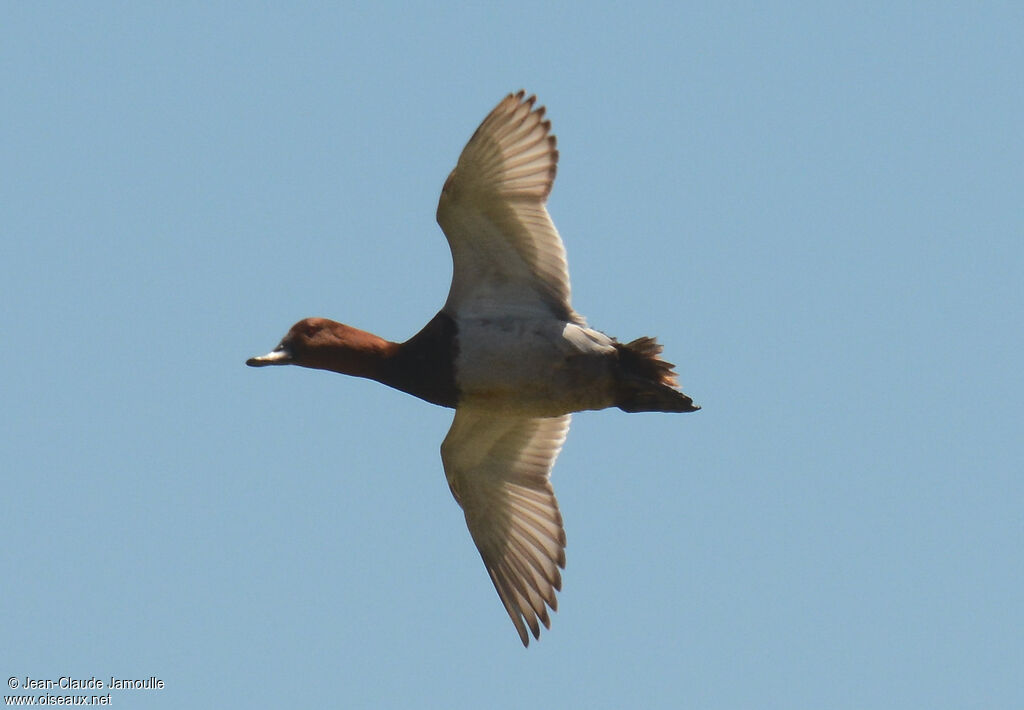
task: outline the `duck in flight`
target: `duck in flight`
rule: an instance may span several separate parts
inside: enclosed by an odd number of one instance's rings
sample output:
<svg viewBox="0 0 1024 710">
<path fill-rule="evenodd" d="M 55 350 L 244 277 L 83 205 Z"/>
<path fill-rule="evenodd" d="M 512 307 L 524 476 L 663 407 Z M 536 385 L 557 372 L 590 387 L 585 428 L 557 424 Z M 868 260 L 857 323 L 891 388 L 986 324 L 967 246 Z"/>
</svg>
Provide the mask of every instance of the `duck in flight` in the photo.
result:
<svg viewBox="0 0 1024 710">
<path fill-rule="evenodd" d="M 692 412 L 700 408 L 678 389 L 674 366 L 659 357 L 663 347 L 647 336 L 624 344 L 590 327 L 570 306 L 570 285 L 564 245 L 545 207 L 555 177 L 558 152 L 544 109 L 522 91 L 505 97 L 474 132 L 443 187 L 436 216 L 450 246 L 454 273 L 447 301 L 437 315 L 414 337 L 400 344 L 325 318 L 306 318 L 293 326 L 273 352 L 247 360 L 248 366 L 297 365 L 372 379 L 435 404 L 455 409 L 454 421 L 440 449 L 447 481 L 498 594 L 524 645 L 540 635 L 540 623 L 550 629 L 549 609 L 556 611 L 567 538 L 549 475 L 567 434 L 572 412 L 616 407 L 627 412 Z"/>
</svg>

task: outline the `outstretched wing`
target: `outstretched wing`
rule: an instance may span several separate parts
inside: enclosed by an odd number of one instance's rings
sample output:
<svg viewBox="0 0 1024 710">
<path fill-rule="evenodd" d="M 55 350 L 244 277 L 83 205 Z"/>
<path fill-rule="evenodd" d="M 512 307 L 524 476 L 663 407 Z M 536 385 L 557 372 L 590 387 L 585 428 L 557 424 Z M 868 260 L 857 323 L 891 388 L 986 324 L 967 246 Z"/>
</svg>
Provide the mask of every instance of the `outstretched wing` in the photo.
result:
<svg viewBox="0 0 1024 710">
<path fill-rule="evenodd" d="M 465 147 L 443 188 L 436 217 L 448 240 L 453 258 L 453 280 L 444 311 L 453 316 L 485 316 L 496 311 L 504 315 L 541 316 L 582 323 L 582 319 L 571 309 L 569 277 L 564 245 L 545 207 L 555 177 L 558 152 L 542 107 L 534 108 L 536 97 L 520 92 L 508 95 L 484 120 Z"/>
<path fill-rule="evenodd" d="M 568 431 L 571 415 L 549 418 L 502 416 L 469 408 L 459 408 L 441 448 L 441 455 L 448 483 L 456 500 L 463 509 L 468 527 L 499 596 L 525 645 L 529 643 L 527 628 L 539 639 L 540 623 L 550 629 L 548 609 L 557 610 L 556 591 L 561 589 L 560 568 L 564 568 L 566 539 L 557 502 L 549 480 L 550 472 Z"/>
</svg>

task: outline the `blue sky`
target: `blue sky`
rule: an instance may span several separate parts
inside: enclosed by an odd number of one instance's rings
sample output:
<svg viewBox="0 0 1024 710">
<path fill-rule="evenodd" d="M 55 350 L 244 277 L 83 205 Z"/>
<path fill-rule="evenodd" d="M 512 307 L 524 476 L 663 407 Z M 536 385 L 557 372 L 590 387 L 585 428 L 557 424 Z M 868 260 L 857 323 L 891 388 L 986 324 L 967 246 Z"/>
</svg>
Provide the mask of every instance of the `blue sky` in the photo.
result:
<svg viewBox="0 0 1024 710">
<path fill-rule="evenodd" d="M 1024 12 L 1017 3 L 776 4 L 520 3 L 503 7 L 418 4 L 127 3 L 6 3 L 0 11 L 0 195 L 2 331 L 0 458 L 4 493 L 0 667 L 10 676 L 162 678 L 163 691 L 113 691 L 115 707 L 410 707 L 983 708 L 1024 706 L 1024 500 L 1022 431 L 1024 103 Z M 440 188 L 470 133 L 502 96 L 521 87 L 538 94 L 554 124 L 562 159 L 549 208 L 567 245 L 576 307 L 596 327 L 622 339 L 657 335 L 702 412 L 686 415 L 578 414 L 553 476 L 569 535 L 564 588 L 551 630 L 524 650 L 498 601 L 443 478 L 438 449 L 452 414 L 371 382 L 300 369 L 249 370 L 243 360 L 270 349 L 299 317 L 326 316 L 399 340 L 416 332 L 445 301 L 451 257 L 433 217 Z"/>
</svg>

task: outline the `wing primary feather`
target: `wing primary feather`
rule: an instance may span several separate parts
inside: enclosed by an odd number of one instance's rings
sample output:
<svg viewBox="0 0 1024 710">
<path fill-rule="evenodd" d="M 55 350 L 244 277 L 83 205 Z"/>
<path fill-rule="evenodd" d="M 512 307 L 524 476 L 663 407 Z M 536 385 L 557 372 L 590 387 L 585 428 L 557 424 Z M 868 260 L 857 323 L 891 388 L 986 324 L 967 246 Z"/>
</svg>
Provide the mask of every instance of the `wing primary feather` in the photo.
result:
<svg viewBox="0 0 1024 710">
<path fill-rule="evenodd" d="M 488 569 L 491 580 L 507 613 L 514 625 L 524 646 L 528 647 L 529 643 L 529 635 L 525 625 L 521 616 L 513 605 L 501 582 L 497 578 L 496 571 L 492 569 Z"/>
<path fill-rule="evenodd" d="M 540 629 L 531 604 L 522 588 L 517 575 L 504 563 L 495 566 L 499 573 L 506 591 L 514 599 L 514 610 L 527 625 L 535 638 L 539 638 Z"/>
</svg>

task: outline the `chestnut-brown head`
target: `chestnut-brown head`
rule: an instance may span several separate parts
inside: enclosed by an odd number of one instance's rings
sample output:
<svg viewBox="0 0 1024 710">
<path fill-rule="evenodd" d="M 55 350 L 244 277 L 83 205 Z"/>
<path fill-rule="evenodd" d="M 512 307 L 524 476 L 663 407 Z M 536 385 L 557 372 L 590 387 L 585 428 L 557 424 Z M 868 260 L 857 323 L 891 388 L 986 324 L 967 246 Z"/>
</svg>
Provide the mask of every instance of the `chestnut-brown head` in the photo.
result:
<svg viewBox="0 0 1024 710">
<path fill-rule="evenodd" d="M 247 359 L 246 364 L 253 367 L 291 364 L 313 368 L 330 370 L 360 376 L 373 376 L 377 364 L 390 354 L 393 344 L 367 332 L 324 318 L 305 318 L 292 327 L 274 350 L 267 354 Z"/>
</svg>

